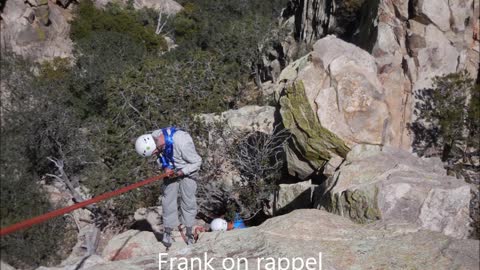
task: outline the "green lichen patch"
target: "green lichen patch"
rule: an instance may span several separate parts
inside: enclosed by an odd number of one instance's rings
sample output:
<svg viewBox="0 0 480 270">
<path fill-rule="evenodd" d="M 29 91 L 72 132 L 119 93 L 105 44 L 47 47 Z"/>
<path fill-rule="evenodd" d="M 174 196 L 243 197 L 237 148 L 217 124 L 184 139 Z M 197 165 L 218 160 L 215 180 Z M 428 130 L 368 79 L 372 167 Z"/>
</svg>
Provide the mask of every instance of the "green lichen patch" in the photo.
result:
<svg viewBox="0 0 480 270">
<path fill-rule="evenodd" d="M 283 96 L 280 98 L 281 112 L 284 126 L 293 134 L 293 147 L 306 159 L 314 166 L 318 168 L 322 167 L 334 154 L 343 157 L 345 157 L 349 150 L 344 141 L 326 128 L 322 127 L 315 113 L 310 106 L 305 93 L 303 82 L 299 81 L 286 89 Z"/>
<path fill-rule="evenodd" d="M 321 203 L 321 205 L 326 211 L 343 216 L 347 217 L 357 223 L 364 224 L 381 219 L 381 212 L 378 206 L 378 189 L 375 185 L 367 188 L 348 190 L 346 190 L 340 193 L 327 193 Z"/>
<path fill-rule="evenodd" d="M 40 27 L 35 27 L 35 32 L 36 30 L 37 36 L 39 41 L 45 41 L 47 37 L 47 35 L 44 29 Z"/>
</svg>

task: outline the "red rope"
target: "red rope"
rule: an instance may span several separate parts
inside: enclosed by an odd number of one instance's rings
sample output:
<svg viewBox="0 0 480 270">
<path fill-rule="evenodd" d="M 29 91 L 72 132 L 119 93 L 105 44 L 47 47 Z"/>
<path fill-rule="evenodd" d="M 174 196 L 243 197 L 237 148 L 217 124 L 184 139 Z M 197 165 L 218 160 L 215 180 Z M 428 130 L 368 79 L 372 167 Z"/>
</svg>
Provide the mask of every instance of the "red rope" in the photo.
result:
<svg viewBox="0 0 480 270">
<path fill-rule="evenodd" d="M 86 206 L 118 195 L 127 192 L 131 190 L 151 183 L 155 181 L 163 179 L 167 174 L 163 174 L 161 175 L 155 176 L 147 179 L 125 187 L 119 189 L 114 191 L 109 192 L 88 200 L 83 201 L 79 203 L 44 214 L 30 219 L 25 220 L 7 227 L 0 229 L 0 236 L 6 235 L 22 229 L 24 229 L 36 224 L 40 223 L 58 216 L 68 213 L 72 211 Z"/>
</svg>

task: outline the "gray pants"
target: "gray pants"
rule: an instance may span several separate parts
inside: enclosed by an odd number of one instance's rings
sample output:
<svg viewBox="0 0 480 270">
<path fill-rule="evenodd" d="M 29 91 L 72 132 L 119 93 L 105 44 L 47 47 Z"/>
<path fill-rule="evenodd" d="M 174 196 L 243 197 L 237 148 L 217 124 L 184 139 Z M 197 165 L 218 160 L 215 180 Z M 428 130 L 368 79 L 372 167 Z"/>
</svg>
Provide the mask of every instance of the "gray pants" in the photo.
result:
<svg viewBox="0 0 480 270">
<path fill-rule="evenodd" d="M 182 224 L 188 227 L 192 227 L 195 223 L 195 217 L 197 213 L 196 193 L 197 185 L 196 181 L 188 177 L 183 177 L 181 178 L 164 180 L 163 189 L 162 207 L 163 211 L 163 223 L 164 227 L 174 228 L 179 225 L 178 210 L 178 206 L 177 202 L 179 191 L 180 193 L 180 209 L 182 220 Z"/>
</svg>

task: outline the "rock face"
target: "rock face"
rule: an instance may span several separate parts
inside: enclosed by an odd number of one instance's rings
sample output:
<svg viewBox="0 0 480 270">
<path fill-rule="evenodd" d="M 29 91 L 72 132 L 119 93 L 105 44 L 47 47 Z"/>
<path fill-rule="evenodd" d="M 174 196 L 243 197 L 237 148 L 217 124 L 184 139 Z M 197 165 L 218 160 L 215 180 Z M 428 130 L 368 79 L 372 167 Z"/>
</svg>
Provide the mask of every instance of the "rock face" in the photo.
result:
<svg viewBox="0 0 480 270">
<path fill-rule="evenodd" d="M 310 164 L 310 171 L 303 169 L 299 162 L 289 159 L 289 172 L 294 175 L 305 176 L 320 168 L 331 158 L 335 156 L 344 157 L 350 146 L 363 143 L 380 145 L 385 144 L 388 137 L 394 135 L 386 132 L 390 129 L 390 109 L 385 100 L 385 91 L 377 75 L 377 67 L 374 58 L 365 51 L 351 44 L 345 42 L 333 36 L 328 36 L 314 43 L 313 52 L 289 65 L 280 75 L 278 92 L 282 118 L 285 126 L 295 135 L 293 153 L 301 153 L 297 160 L 306 159 Z"/>
<path fill-rule="evenodd" d="M 480 4 L 478 0 L 448 0 L 430 1 L 425 0 L 411 1 L 383 1 L 379 1 L 377 35 L 372 52 L 377 64 L 379 77 L 386 91 L 386 100 L 390 107 L 396 109 L 392 111 L 392 127 L 389 132 L 395 134 L 395 130 L 397 130 L 412 120 L 412 105 L 416 102 L 411 92 L 421 89 L 431 87 L 433 77 L 460 71 L 467 70 L 473 78 L 477 76 L 479 63 L 479 41 L 478 32 L 479 26 L 478 13 Z M 407 149 L 410 145 L 410 140 L 406 131 L 390 138 L 388 144 Z"/>
<path fill-rule="evenodd" d="M 409 223 L 419 228 L 442 232 L 447 235 L 458 238 L 468 238 L 471 229 L 469 225 L 471 220 L 469 216 L 470 186 L 462 181 L 453 177 L 447 176 L 440 160 L 418 158 L 406 152 L 386 147 L 367 145 L 357 145 L 349 153 L 344 163 L 334 175 L 328 180 L 320 191 L 324 196 L 319 195 L 318 207 L 324 208 L 329 211 L 348 217 L 357 222 L 364 223 L 380 219 L 387 224 L 400 224 Z"/>
<path fill-rule="evenodd" d="M 333 34 L 339 37 L 353 39 L 353 37 L 363 30 L 362 25 L 364 22 L 365 13 L 371 12 L 376 12 L 375 1 L 367 0 L 346 0 L 342 1 L 334 0 L 309 0 L 303 1 L 295 0 L 291 0 L 289 5 L 290 13 L 294 14 L 296 23 L 295 26 L 295 37 L 301 42 L 310 45 L 314 43 L 319 39 L 329 34 Z"/>
<path fill-rule="evenodd" d="M 302 182 L 293 184 L 280 184 L 277 192 L 275 196 L 274 203 L 275 208 L 271 216 L 287 213 L 296 209 L 303 209 L 312 208 L 313 202 L 313 193 L 315 189 L 316 185 L 313 185 L 310 180 Z"/>
<path fill-rule="evenodd" d="M 271 264 L 267 266 L 269 256 L 277 263 L 279 258 L 286 258 L 292 267 L 294 257 L 316 260 L 315 269 L 416 269 L 423 266 L 433 269 L 479 269 L 479 241 L 455 239 L 438 233 L 425 230 L 417 230 L 407 226 L 383 227 L 380 223 L 365 227 L 353 223 L 347 219 L 318 210 L 297 210 L 289 214 L 270 219 L 258 227 L 215 233 L 205 233 L 198 243 L 191 246 L 170 250 L 167 256 L 162 256 L 162 261 L 174 263 L 162 263 L 162 269 L 174 269 L 181 268 L 181 258 L 198 258 L 194 264 L 186 267 L 190 269 L 198 269 L 200 263 L 205 266 L 205 253 L 213 269 L 224 269 L 222 262 L 227 258 L 232 258 L 234 262 L 243 257 L 242 269 L 265 269 L 273 269 Z M 159 269 L 159 254 L 163 250 L 156 250 L 150 255 L 125 260 L 99 264 L 87 269 L 105 270 L 110 269 Z M 319 266 L 319 252 L 322 256 Z M 169 260 L 175 258 L 175 262 Z"/>
<path fill-rule="evenodd" d="M 253 130 L 263 132 L 269 134 L 273 132 L 275 121 L 275 108 L 271 106 L 261 106 L 252 105 L 248 106 L 245 106 L 237 110 L 231 110 L 223 112 L 219 115 L 213 114 L 204 114 L 200 116 L 205 124 L 213 124 L 216 122 L 224 122 L 232 132 L 239 133 L 253 131 Z"/>
<path fill-rule="evenodd" d="M 137 209 L 134 215 L 134 219 L 138 222 L 143 222 L 141 221 L 148 223 L 154 232 L 160 232 L 162 229 L 161 225 L 162 221 L 162 208 L 163 207 L 159 206 L 158 207 L 154 207 L 144 208 Z"/>
<path fill-rule="evenodd" d="M 130 230 L 114 237 L 107 245 L 102 252 L 102 256 L 107 260 L 123 260 L 128 259 L 139 256 L 157 253 L 162 250 L 165 250 L 165 248 L 161 242 L 157 240 L 152 232 L 144 231 Z"/>
<path fill-rule="evenodd" d="M 280 111 L 284 125 L 293 135 L 291 145 L 286 149 L 288 169 L 289 173 L 300 178 L 307 178 L 326 163 L 332 156 L 337 155 L 344 157 L 349 150 L 343 140 L 327 129 L 322 127 L 315 113 L 309 105 L 305 88 L 302 81 L 287 88 L 280 100 L 281 107 Z"/>
<path fill-rule="evenodd" d="M 297 42 L 313 45 L 324 39 L 326 35 L 334 33 L 340 38 L 351 42 L 370 52 L 372 56 L 365 64 L 371 66 L 372 61 L 376 66 L 373 86 L 382 88 L 382 101 L 388 108 L 388 123 L 384 128 L 383 144 L 409 150 L 411 146 L 411 138 L 406 125 L 413 120 L 412 107 L 415 102 L 412 92 L 419 89 L 431 87 L 433 77 L 463 70 L 467 70 L 472 77 L 477 76 L 480 58 L 479 39 L 479 21 L 478 16 L 480 4 L 478 0 L 448 0 L 433 1 L 421 0 L 415 1 L 411 0 L 349 1 L 318 0 L 300 1 L 292 0 L 283 14 L 286 22 L 294 17 L 293 34 Z M 332 46 L 319 49 L 313 46 L 314 54 L 326 50 L 328 55 L 334 51 L 346 51 L 347 57 L 360 55 L 358 47 Z M 309 66 L 303 73 L 312 85 L 322 83 L 323 79 L 317 68 Z M 319 115 L 319 119 L 324 116 L 322 123 L 330 121 L 337 123 L 337 111 L 332 110 Z M 293 74 L 290 69 L 299 65 L 292 64 L 285 69 L 276 81 L 281 85 L 280 79 L 298 80 L 284 73 Z M 359 122 L 352 119 L 345 127 L 355 130 Z M 339 68 L 348 75 L 351 68 L 344 63 Z M 351 15 L 356 18 L 358 25 L 349 27 Z M 382 105 L 376 113 L 379 118 L 387 116 L 381 109 Z M 345 93 L 341 92 L 336 93 L 340 103 Z M 307 94 L 311 105 L 316 100 Z M 348 35 L 349 28 L 358 29 Z M 373 105 L 367 103 L 368 107 L 378 107 Z M 308 93 L 308 83 L 304 82 Z M 328 94 L 323 100 L 333 96 Z M 365 68 L 368 72 L 373 70 Z M 284 61 L 289 61 L 287 56 Z M 373 123 L 378 126 L 378 121 Z M 335 103 L 332 99 L 329 103 Z"/>
<path fill-rule="evenodd" d="M 55 1 L 43 0 L 41 1 L 31 1 L 27 3 L 20 1 L 6 1 L 5 6 L 1 14 L 2 19 L 0 22 L 1 31 L 0 40 L 0 47 L 2 50 L 11 49 L 14 53 L 39 61 L 52 59 L 55 57 L 70 57 L 72 54 L 72 43 L 69 37 L 69 32 L 70 26 L 68 22 L 71 18 L 71 11 L 57 5 Z"/>
</svg>

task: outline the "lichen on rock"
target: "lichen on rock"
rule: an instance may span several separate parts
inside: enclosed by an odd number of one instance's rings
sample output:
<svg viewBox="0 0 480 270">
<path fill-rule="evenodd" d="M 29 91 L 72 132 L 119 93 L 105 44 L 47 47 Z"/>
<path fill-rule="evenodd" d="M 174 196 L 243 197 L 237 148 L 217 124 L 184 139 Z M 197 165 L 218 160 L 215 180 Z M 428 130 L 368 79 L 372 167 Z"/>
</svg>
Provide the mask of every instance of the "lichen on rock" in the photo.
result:
<svg viewBox="0 0 480 270">
<path fill-rule="evenodd" d="M 334 155 L 345 157 L 349 150 L 345 142 L 332 132 L 321 126 L 314 112 L 310 106 L 305 94 L 305 89 L 302 81 L 298 81 L 286 88 L 283 95 L 280 99 L 281 108 L 280 112 L 282 116 L 284 126 L 293 134 L 292 147 L 310 162 L 313 168 L 320 168 Z"/>
<path fill-rule="evenodd" d="M 340 193 L 327 195 L 324 204 L 325 209 L 329 212 L 347 217 L 356 222 L 362 224 L 368 223 L 377 220 L 381 219 L 381 212 L 378 206 L 377 200 L 378 198 L 378 188 L 374 186 L 370 186 L 363 189 L 346 190 Z"/>
</svg>

